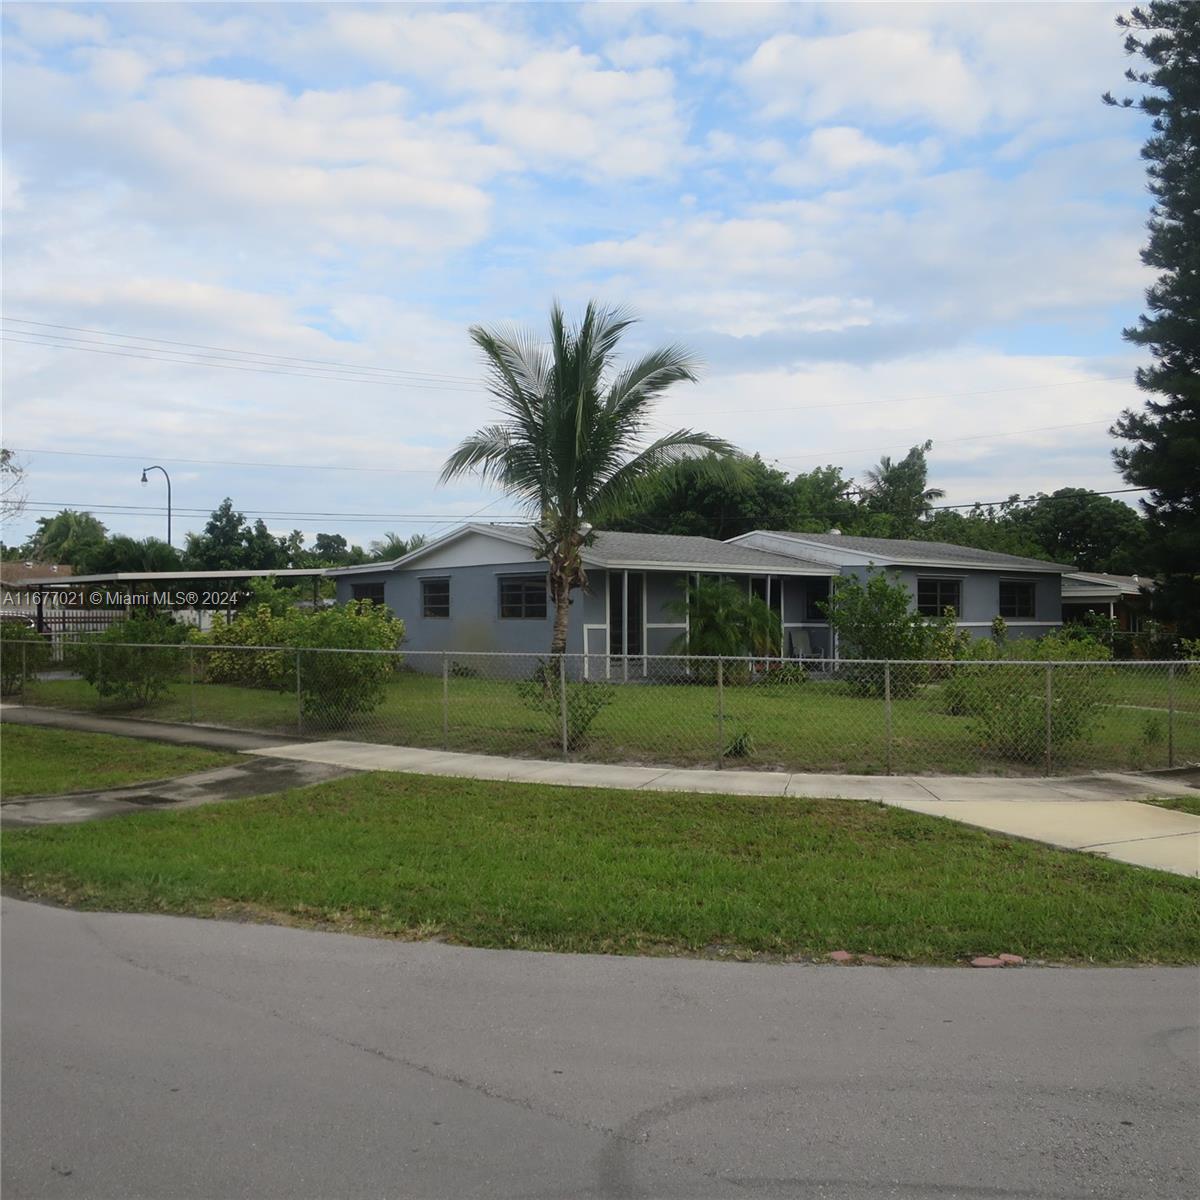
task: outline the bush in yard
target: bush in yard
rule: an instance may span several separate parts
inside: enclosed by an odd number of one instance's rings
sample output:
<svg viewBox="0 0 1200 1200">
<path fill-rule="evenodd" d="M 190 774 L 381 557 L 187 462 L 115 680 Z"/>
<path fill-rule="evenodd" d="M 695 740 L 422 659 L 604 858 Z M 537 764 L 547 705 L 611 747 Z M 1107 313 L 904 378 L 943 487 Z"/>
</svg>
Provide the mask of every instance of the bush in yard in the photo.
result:
<svg viewBox="0 0 1200 1200">
<path fill-rule="evenodd" d="M 566 681 L 566 696 L 567 747 L 569 752 L 577 751 L 587 744 L 591 725 L 602 710 L 613 702 L 615 690 L 611 684 L 585 681 L 577 682 Z M 558 667 L 553 661 L 543 661 L 537 666 L 532 679 L 517 683 L 518 695 L 526 707 L 547 717 L 557 744 L 561 744 L 562 724 L 562 681 Z"/>
<path fill-rule="evenodd" d="M 984 749 L 1010 760 L 1033 762 L 1043 759 L 1046 749 L 1046 699 L 1047 663 L 1063 663 L 1050 671 L 1050 715 L 1052 748 L 1058 750 L 1087 738 L 1101 716 L 1111 688 L 1111 670 L 1100 661 L 1110 659 L 1109 649 L 1099 642 L 1076 633 L 1056 632 L 1036 641 L 1028 639 L 1000 645 L 990 640 L 975 641 L 941 689 L 946 712 L 967 717 Z"/>
<path fill-rule="evenodd" d="M 266 603 L 251 613 L 241 613 L 230 622 L 220 622 L 202 640 L 213 648 L 204 652 L 206 681 L 287 691 L 296 689 L 298 660 L 301 707 L 304 717 L 328 728 L 343 725 L 355 714 L 373 710 L 383 699 L 385 686 L 400 663 L 395 654 L 365 653 L 322 653 L 318 651 L 394 651 L 404 635 L 404 622 L 392 616 L 388 608 L 365 601 L 352 601 L 344 605 L 310 612 L 288 607 L 275 614 Z"/>
<path fill-rule="evenodd" d="M 213 649 L 206 649 L 199 657 L 205 682 L 284 691 L 295 686 L 295 655 L 275 651 L 257 650 L 253 647 L 286 645 L 286 611 L 276 614 L 267 603 L 244 610 L 228 621 L 218 614 L 211 629 L 201 640 Z"/>
<path fill-rule="evenodd" d="M 669 653 L 686 656 L 700 656 L 689 663 L 690 679 L 701 684 L 716 683 L 717 663 L 709 658 L 723 657 L 739 659 L 779 657 L 782 633 L 779 616 L 761 598 L 749 595 L 744 587 L 726 579 L 702 578 L 696 583 L 688 583 L 682 598 L 670 602 L 665 606 L 668 612 L 687 621 L 689 629 L 672 643 Z M 742 684 L 751 681 L 747 662 L 725 663 L 722 682 L 729 684 Z"/>
<path fill-rule="evenodd" d="M 927 618 L 913 609 L 910 591 L 899 579 L 891 580 L 883 571 L 870 570 L 865 584 L 855 577 L 835 578 L 829 601 L 821 603 L 832 628 L 838 636 L 844 657 L 854 659 L 922 660 L 957 657 L 964 645 L 955 628 L 955 618 L 950 611 L 937 618 Z M 884 669 L 880 663 L 846 667 L 841 674 L 858 694 L 881 697 L 885 689 Z M 892 694 L 895 699 L 911 696 L 929 676 L 929 670 L 915 668 L 892 672 Z"/>
<path fill-rule="evenodd" d="M 103 698 L 116 700 L 133 707 L 145 707 L 164 697 L 186 669 L 187 655 L 180 647 L 189 640 L 189 628 L 164 615 L 136 615 L 115 622 L 101 633 L 88 636 L 68 648 L 66 660 Z"/>
<path fill-rule="evenodd" d="M 47 639 L 34 628 L 21 621 L 0 619 L 0 694 L 11 695 L 21 691 L 25 680 L 33 677 L 49 661 L 50 647 Z"/>
</svg>

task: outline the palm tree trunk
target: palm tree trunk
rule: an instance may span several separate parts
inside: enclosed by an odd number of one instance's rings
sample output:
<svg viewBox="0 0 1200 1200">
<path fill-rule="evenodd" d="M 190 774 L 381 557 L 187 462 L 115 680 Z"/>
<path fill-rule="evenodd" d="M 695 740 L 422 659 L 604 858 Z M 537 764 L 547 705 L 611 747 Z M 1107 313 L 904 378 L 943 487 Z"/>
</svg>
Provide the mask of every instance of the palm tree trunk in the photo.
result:
<svg viewBox="0 0 1200 1200">
<path fill-rule="evenodd" d="M 570 598 L 570 583 L 552 571 L 551 582 L 551 591 L 555 606 L 555 612 L 551 650 L 553 656 L 566 654 Z"/>
</svg>

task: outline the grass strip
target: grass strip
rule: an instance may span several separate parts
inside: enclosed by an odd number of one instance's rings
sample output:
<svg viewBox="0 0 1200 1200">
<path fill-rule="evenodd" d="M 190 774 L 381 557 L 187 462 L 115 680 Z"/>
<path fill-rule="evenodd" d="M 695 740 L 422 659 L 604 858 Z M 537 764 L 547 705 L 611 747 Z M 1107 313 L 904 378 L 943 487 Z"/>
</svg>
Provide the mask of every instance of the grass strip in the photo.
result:
<svg viewBox="0 0 1200 1200">
<path fill-rule="evenodd" d="M 940 963 L 1007 951 L 1033 959 L 1114 963 L 1200 961 L 1200 882 L 1017 841 L 934 818 L 864 802 L 626 792 L 373 773 L 264 797 L 177 813 L 146 813 L 98 824 L 17 830 L 4 837 L 1 862 L 9 891 L 86 908 L 245 916 L 404 938 L 433 937 L 478 946 L 585 952 L 816 956 L 841 948 L 915 962 Z"/>
</svg>

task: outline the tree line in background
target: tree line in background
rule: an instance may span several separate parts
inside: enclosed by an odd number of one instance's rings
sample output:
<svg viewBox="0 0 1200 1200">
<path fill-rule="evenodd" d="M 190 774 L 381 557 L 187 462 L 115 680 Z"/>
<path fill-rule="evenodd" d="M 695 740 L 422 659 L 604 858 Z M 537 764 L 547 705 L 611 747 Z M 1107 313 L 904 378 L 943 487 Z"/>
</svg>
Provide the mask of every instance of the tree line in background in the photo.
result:
<svg viewBox="0 0 1200 1200">
<path fill-rule="evenodd" d="M 686 460 L 662 469 L 645 498 L 609 524 L 615 530 L 712 537 L 723 540 L 758 528 L 821 533 L 834 529 L 849 535 L 940 541 L 1076 565 L 1081 570 L 1127 574 L 1152 571 L 1145 523 L 1129 505 L 1086 489 L 1071 488 L 959 510 L 934 508 L 943 493 L 928 486 L 927 441 L 896 461 L 884 457 L 861 486 L 833 465 L 791 475 L 765 464 L 759 456 L 740 460 L 726 472 L 709 471 L 703 461 Z M 91 513 L 68 510 L 41 519 L 27 543 L 4 551 L 6 558 L 70 564 L 77 573 L 190 570 L 275 570 L 391 561 L 425 543 L 422 534 L 405 539 L 392 532 L 363 549 L 339 534 L 320 533 L 308 544 L 299 530 L 284 536 L 272 534 L 261 518 L 251 523 L 225 499 L 199 533 L 189 533 L 182 553 L 155 537 L 140 539 L 110 532 Z"/>
<path fill-rule="evenodd" d="M 252 525 L 227 497 L 213 512 L 201 533 L 188 533 L 183 552 L 154 537 L 138 539 L 122 534 L 110 534 L 103 522 L 89 512 L 66 509 L 38 520 L 33 535 L 20 546 L 2 548 L 3 559 L 69 564 L 77 574 L 187 570 L 273 570 L 352 565 L 393 560 L 424 544 L 425 538 L 419 534 L 406 539 L 391 531 L 365 549 L 339 534 L 319 533 L 309 546 L 298 529 L 283 537 L 272 533 L 260 517 Z"/>
<path fill-rule="evenodd" d="M 822 533 L 835 529 L 847 535 L 938 541 L 1076 565 L 1081 570 L 1127 574 L 1147 571 L 1144 522 L 1129 505 L 1084 488 L 1064 488 L 1023 499 L 1015 494 L 1000 502 L 960 510 L 934 507 L 944 492 L 928 486 L 928 458 L 931 442 L 915 446 L 899 461 L 884 457 L 860 485 L 832 464 L 790 476 L 755 457 L 742 461 L 732 474 L 717 474 L 695 461 L 680 462 L 665 470 L 647 499 L 613 524 L 619 530 L 730 538 L 757 528 Z"/>
</svg>

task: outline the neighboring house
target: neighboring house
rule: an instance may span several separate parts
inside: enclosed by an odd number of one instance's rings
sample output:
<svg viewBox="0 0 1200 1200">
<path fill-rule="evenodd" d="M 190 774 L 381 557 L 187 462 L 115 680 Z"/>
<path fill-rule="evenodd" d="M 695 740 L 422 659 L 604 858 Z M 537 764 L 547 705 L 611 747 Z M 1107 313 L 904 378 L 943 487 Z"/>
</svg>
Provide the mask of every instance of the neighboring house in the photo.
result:
<svg viewBox="0 0 1200 1200">
<path fill-rule="evenodd" d="M 67 578 L 72 575 L 73 568 L 67 564 L 58 564 L 27 561 L 0 561 L 0 586 L 15 587 L 29 586 L 29 581 L 47 577 L 57 579 Z"/>
<path fill-rule="evenodd" d="M 773 531 L 754 531 L 732 539 L 733 543 L 781 555 L 795 555 L 799 560 L 823 562 L 840 575 L 866 577 L 872 567 L 886 569 L 908 587 L 917 610 L 929 616 L 939 616 L 948 606 L 956 611 L 956 626 L 976 636 L 986 636 L 995 617 L 1003 616 L 1012 637 L 1038 637 L 1062 625 L 1063 576 L 1073 568 L 1040 560 L 936 542 L 849 536 L 838 533 L 814 534 Z M 819 621 L 810 634 L 813 641 L 828 637 Z"/>
<path fill-rule="evenodd" d="M 599 531 L 582 553 L 589 587 L 573 595 L 567 652 L 587 655 L 587 674 L 609 673 L 616 658 L 622 671 L 645 673 L 649 656 L 671 653 L 671 644 L 688 629 L 685 619 L 669 611 L 670 602 L 683 599 L 686 580 L 700 575 L 733 577 L 769 603 L 786 629 L 806 623 L 816 599 L 826 596 L 833 571 L 825 564 L 707 538 Z M 387 604 L 406 624 L 405 648 L 411 651 L 512 652 L 546 653 L 550 647 L 554 609 L 548 593 L 546 563 L 533 557 L 533 537 L 530 527 L 470 524 L 393 562 L 333 569 L 339 600 L 368 599 Z M 415 656 L 411 665 L 433 667 Z"/>
<path fill-rule="evenodd" d="M 1153 582 L 1134 576 L 1074 572 L 1063 576 L 1062 613 L 1064 622 L 1083 621 L 1090 612 L 1115 620 L 1119 631 L 1138 632 L 1148 613 Z"/>
</svg>

